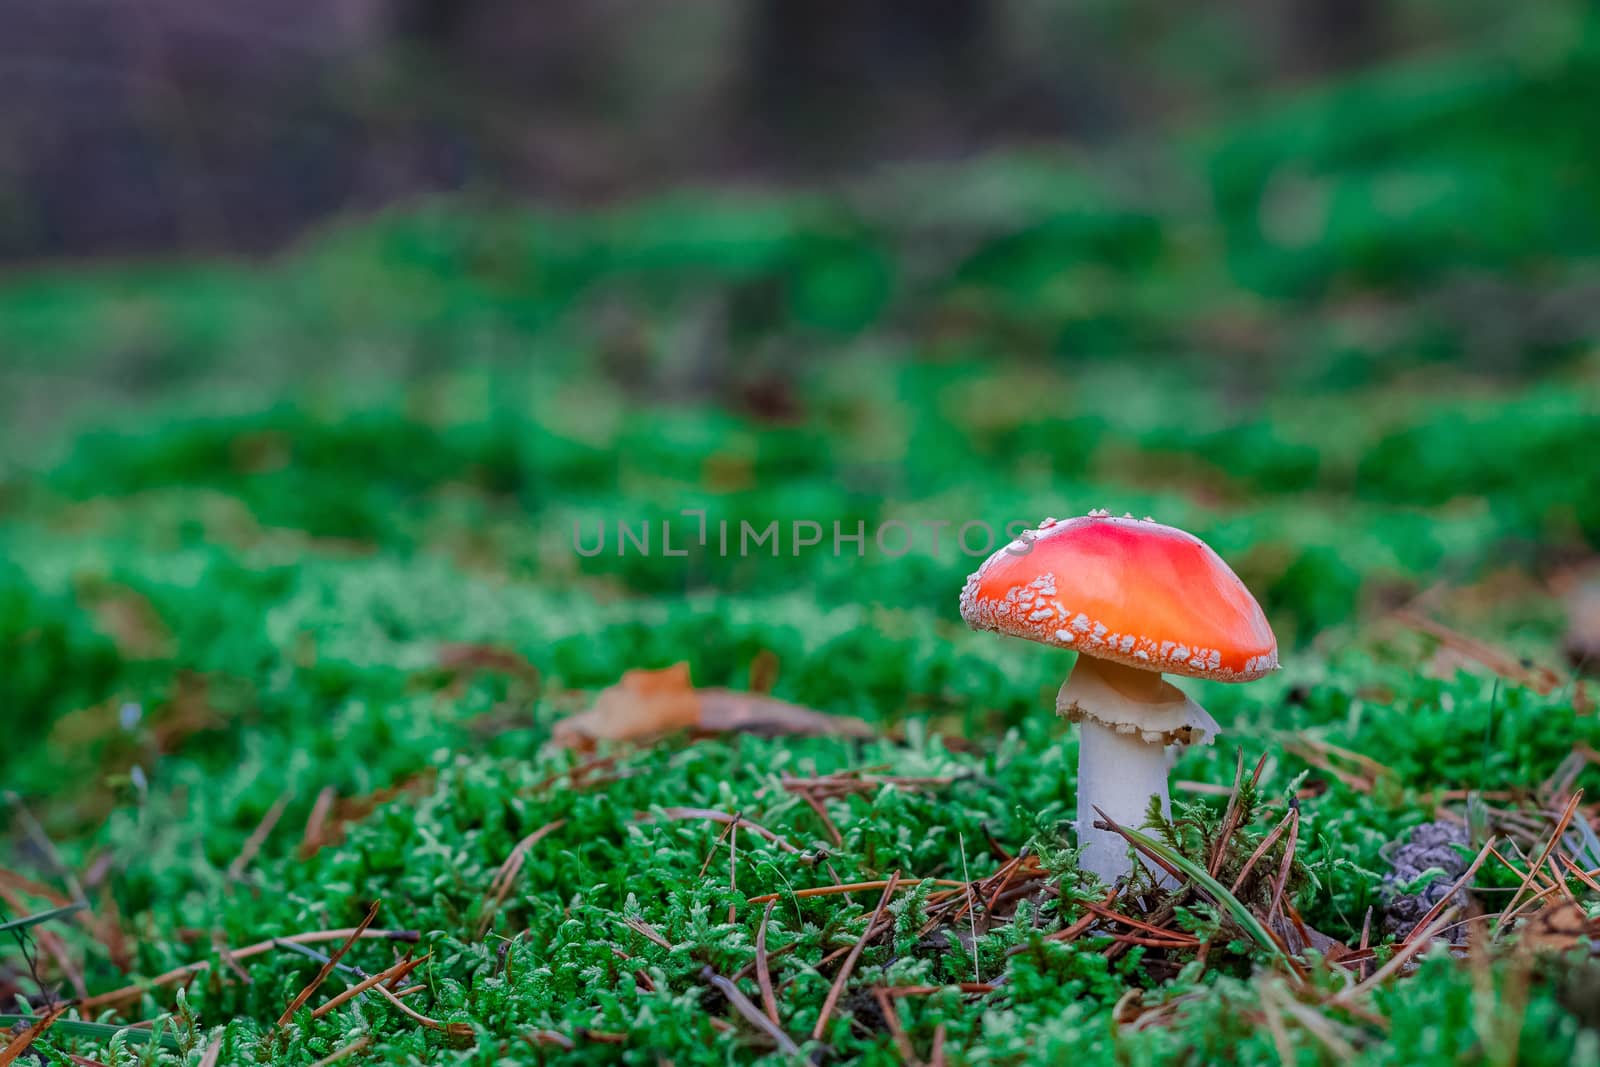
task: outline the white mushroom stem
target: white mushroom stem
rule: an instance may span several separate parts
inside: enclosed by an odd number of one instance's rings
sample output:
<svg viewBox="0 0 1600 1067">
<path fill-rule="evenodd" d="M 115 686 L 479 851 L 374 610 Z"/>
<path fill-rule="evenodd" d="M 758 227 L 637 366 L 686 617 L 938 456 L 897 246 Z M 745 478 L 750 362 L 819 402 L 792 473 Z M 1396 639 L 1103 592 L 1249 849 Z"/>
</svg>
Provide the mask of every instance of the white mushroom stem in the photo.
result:
<svg viewBox="0 0 1600 1067">
<path fill-rule="evenodd" d="M 1213 718 L 1155 671 L 1143 671 L 1082 653 L 1057 699 L 1058 712 L 1081 724 L 1077 828 L 1081 866 L 1109 884 L 1131 872 L 1128 841 L 1115 831 L 1095 828 L 1099 810 L 1122 826 L 1139 829 L 1145 822 L 1151 798 L 1158 798 L 1163 816 L 1169 813 L 1167 745 L 1210 740 L 1219 729 Z M 1171 880 L 1152 863 L 1145 863 L 1166 883 Z"/>
<path fill-rule="evenodd" d="M 1110 884 L 1130 871 L 1129 842 L 1117 832 L 1094 827 L 1100 811 L 1123 826 L 1138 829 L 1146 820 L 1150 798 L 1159 797 L 1163 815 L 1169 814 L 1168 769 L 1165 746 L 1146 742 L 1137 734 L 1121 732 L 1086 717 L 1081 727 L 1079 765 L 1077 839 L 1081 849 L 1080 865 Z"/>
</svg>

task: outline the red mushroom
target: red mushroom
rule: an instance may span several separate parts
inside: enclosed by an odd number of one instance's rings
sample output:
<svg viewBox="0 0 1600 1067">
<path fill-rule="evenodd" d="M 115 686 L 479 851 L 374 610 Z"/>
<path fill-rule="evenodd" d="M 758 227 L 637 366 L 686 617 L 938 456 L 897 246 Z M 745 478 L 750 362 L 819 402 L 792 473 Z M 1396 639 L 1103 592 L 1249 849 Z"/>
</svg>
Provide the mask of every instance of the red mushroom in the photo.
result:
<svg viewBox="0 0 1600 1067">
<path fill-rule="evenodd" d="M 1110 882 L 1130 871 L 1127 843 L 1119 834 L 1094 828 L 1097 808 L 1124 825 L 1143 824 L 1151 797 L 1158 797 L 1163 813 L 1169 812 L 1166 745 L 1209 742 L 1219 730 L 1210 714 L 1161 677 L 1164 672 L 1231 682 L 1249 682 L 1278 669 L 1276 639 L 1258 603 L 1227 564 L 1195 535 L 1147 519 L 1117 518 L 1098 511 L 1065 522 L 1049 519 L 991 556 L 967 581 L 961 597 L 961 615 L 970 626 L 1073 650 L 1080 654 L 1057 699 L 1057 712 L 1081 724 L 1077 827 L 1082 866 Z"/>
</svg>

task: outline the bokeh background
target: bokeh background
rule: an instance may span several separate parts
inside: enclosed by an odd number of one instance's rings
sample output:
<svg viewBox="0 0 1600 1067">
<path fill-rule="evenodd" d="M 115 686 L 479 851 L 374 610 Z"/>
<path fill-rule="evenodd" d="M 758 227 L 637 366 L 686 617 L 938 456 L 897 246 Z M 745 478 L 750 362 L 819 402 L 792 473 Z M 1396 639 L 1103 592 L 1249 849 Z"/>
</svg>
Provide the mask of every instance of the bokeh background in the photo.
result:
<svg viewBox="0 0 1600 1067">
<path fill-rule="evenodd" d="M 1046 708 L 1071 655 L 965 632 L 955 602 L 974 560 L 919 536 L 912 553 L 734 555 L 576 554 L 573 527 L 672 522 L 699 508 L 714 522 L 1011 522 L 1111 508 L 1194 529 L 1228 559 L 1268 609 L 1287 670 L 1252 687 L 1193 686 L 1248 749 L 1289 723 L 1388 763 L 1403 791 L 1541 780 L 1593 726 L 1571 681 L 1600 646 L 1590 579 L 1600 532 L 1600 17 L 1591 3 L 1343 2 L 724 2 L 0 0 L 0 782 L 28 806 L 92 896 L 143 932 L 121 948 L 84 948 L 85 973 L 100 987 L 193 957 L 171 930 L 210 926 L 238 945 L 265 929 L 353 923 L 356 891 L 387 893 L 395 924 L 456 931 L 512 841 L 545 817 L 508 799 L 554 722 L 628 669 L 689 661 L 696 683 L 754 689 L 912 734 L 891 759 L 939 768 L 927 735 L 1000 751 L 993 794 L 914 809 L 915 829 L 870 842 L 924 874 L 951 864 L 950 824 L 1015 843 L 1071 811 L 1071 750 Z M 677 792 L 636 795 L 567 859 L 530 875 L 529 898 L 599 881 L 631 804 L 711 802 L 744 772 L 738 750 L 704 747 L 655 769 Z M 1427 805 L 1367 807 L 1335 783 L 1306 856 L 1379 868 L 1379 848 L 1426 813 Z M 469 841 L 460 855 L 414 854 L 410 809 L 375 820 L 356 855 L 299 841 L 319 795 L 338 796 L 356 821 L 403 788 L 426 794 L 426 838 Z M 1331 865 L 1308 915 L 1353 938 L 1377 876 Z M 225 1010 L 269 1021 L 304 977 L 281 959 L 252 989 L 220 992 Z M 1551 729 L 1536 698 L 1457 678 L 1488 663 L 1553 696 L 1580 725 Z M 3 866 L 46 876 L 59 865 L 10 807 Z M 809 741 L 759 758 L 849 764 L 851 752 Z M 629 869 L 637 887 L 692 875 L 697 856 Z M 1231 781 L 1232 755 L 1193 752 L 1179 774 Z M 284 894 L 235 894 L 245 848 Z M 1481 745 L 1502 715 L 1523 716 L 1503 744 Z M 33 990 L 16 967 L 0 987 Z"/>
<path fill-rule="evenodd" d="M 260 12 L 213 3 L 5 2 L 0 233 L 0 396 L 7 582 L 140 649 L 167 685 L 239 634 L 224 590 L 289 607 L 335 594 L 299 588 L 321 567 L 451 585 L 448 573 L 568 594 L 584 605 L 698 605 L 717 595 L 879 611 L 948 628 L 969 558 L 919 531 L 910 556 L 781 548 L 779 557 L 617 555 L 616 522 L 659 524 L 701 507 L 713 523 L 934 521 L 1006 523 L 1106 506 L 1191 527 L 1215 544 L 1261 596 L 1286 647 L 1335 649 L 1420 595 L 1470 629 L 1476 612 L 1519 654 L 1582 660 L 1590 646 L 1567 612 L 1599 538 L 1600 159 L 1593 152 L 1600 24 L 1588 5 L 1324 4 L 969 3 L 743 4 L 336 3 Z M 121 693 L 125 662 L 88 677 L 51 667 L 12 641 L 7 712 L 34 746 L 61 712 Z M 573 684 L 601 684 L 616 664 L 685 655 L 639 635 Z M 381 644 L 393 635 L 365 608 L 321 608 Z M 281 657 L 293 626 L 240 607 Z M 607 525 L 612 547 L 592 559 L 574 552 L 574 533 Z M 466 640 L 418 607 L 424 633 Z M 12 635 L 38 633 L 28 608 L 12 619 Z M 170 632 L 199 624 L 204 647 Z"/>
</svg>

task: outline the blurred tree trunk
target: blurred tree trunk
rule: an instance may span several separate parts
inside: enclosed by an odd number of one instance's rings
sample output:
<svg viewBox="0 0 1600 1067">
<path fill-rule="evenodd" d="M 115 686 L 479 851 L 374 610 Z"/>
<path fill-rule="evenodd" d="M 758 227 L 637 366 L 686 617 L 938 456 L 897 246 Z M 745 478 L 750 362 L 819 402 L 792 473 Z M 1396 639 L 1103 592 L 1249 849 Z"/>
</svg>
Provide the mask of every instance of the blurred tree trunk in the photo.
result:
<svg viewBox="0 0 1600 1067">
<path fill-rule="evenodd" d="M 882 156 L 887 138 L 890 151 L 963 139 L 982 55 L 990 36 L 993 9 L 981 0 L 920 0 L 914 4 L 889 0 L 759 0 L 748 23 L 746 117 L 762 150 L 788 164 L 813 165 L 852 162 L 867 154 Z"/>
</svg>

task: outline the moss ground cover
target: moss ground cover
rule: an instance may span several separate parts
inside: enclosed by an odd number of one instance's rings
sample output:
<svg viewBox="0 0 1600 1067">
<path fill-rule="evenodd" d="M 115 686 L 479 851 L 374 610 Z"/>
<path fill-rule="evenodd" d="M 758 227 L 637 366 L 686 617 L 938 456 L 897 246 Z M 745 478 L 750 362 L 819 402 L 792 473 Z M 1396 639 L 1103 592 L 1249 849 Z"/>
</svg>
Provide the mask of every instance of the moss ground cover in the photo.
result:
<svg viewBox="0 0 1600 1067">
<path fill-rule="evenodd" d="M 1505 910 L 1574 793 L 1600 786 L 1593 705 L 1558 658 L 1563 590 L 1600 544 L 1600 391 L 1592 307 L 1600 164 L 1560 119 L 1600 82 L 1593 33 L 1560 55 L 1513 40 L 1466 58 L 1422 98 L 1402 70 L 1173 143 L 1153 188 L 1037 156 L 894 174 L 824 195 L 680 196 L 574 217 L 455 202 L 328 234 L 266 266 L 178 265 L 11 279 L 1 291 L 0 778 L 7 792 L 0 884 L 8 921 L 81 900 L 87 908 L 5 933 L 0 1011 L 30 1018 L 77 998 L 27 1054 L 104 1062 L 786 1062 L 798 1055 L 859 1063 L 1600 1062 L 1592 962 L 1513 946 L 1409 953 L 1384 926 L 1388 858 L 1412 827 L 1446 813 L 1504 850 L 1477 871 L 1474 908 Z M 1284 672 L 1244 688 L 1187 683 L 1229 732 L 1176 765 L 1184 808 L 1166 846 L 1205 862 L 1239 766 L 1262 769 L 1222 869 L 1233 874 L 1293 808 L 1296 845 L 1274 838 L 1263 861 L 1306 926 L 1344 945 L 1378 945 L 1365 964 L 1255 941 L 1225 900 L 1187 897 L 1143 946 L 1113 922 L 1054 939 L 1102 901 L 1071 856 L 1076 739 L 1049 711 L 1071 654 L 967 632 L 958 618 L 963 523 L 1032 521 L 1101 507 L 1155 516 L 1207 538 L 1258 594 L 1283 644 Z M 875 724 L 876 738 L 727 736 L 571 753 L 549 745 L 552 725 L 630 669 L 683 662 L 699 685 L 748 689 Z M 357 939 L 314 994 L 280 1021 L 343 937 L 234 956 L 225 949 L 356 926 L 377 902 L 374 928 L 407 935 Z M 956 915 L 945 883 L 987 880 L 1007 868 L 1030 893 Z M 1587 872 L 1600 857 L 1582 802 L 1556 852 Z M 779 550 L 717 551 L 720 522 L 780 530 Z M 409 953 L 427 957 L 401 981 L 323 1006 Z M 810 805 L 806 782 L 844 773 L 862 782 Z M 617 551 L 616 524 L 652 529 L 654 551 Z M 1551 858 L 1552 869 L 1584 910 L 1593 887 Z M 770 970 L 777 1021 L 765 1020 L 756 962 Z M 819 544 L 796 547 L 795 522 L 820 525 Z M 1488 643 L 1486 657 L 1429 618 Z"/>
</svg>

